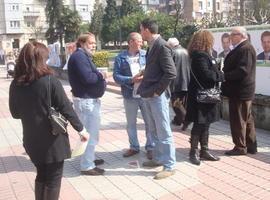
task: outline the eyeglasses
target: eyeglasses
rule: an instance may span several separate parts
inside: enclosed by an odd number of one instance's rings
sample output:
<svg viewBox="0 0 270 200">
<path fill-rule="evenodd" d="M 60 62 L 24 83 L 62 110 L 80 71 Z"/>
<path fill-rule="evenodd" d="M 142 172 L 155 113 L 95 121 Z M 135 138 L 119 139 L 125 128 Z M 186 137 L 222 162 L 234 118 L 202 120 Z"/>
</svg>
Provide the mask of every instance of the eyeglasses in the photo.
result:
<svg viewBox="0 0 270 200">
<path fill-rule="evenodd" d="M 230 33 L 230 37 L 231 36 L 241 35 L 241 33 Z"/>
</svg>

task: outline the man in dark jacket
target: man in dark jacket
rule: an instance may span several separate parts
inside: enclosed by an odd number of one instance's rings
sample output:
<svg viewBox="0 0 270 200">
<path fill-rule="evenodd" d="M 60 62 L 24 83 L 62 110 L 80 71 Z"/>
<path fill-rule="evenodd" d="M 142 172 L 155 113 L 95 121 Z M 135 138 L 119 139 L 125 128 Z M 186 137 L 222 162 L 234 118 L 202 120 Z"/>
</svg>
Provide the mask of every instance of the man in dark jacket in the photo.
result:
<svg viewBox="0 0 270 200">
<path fill-rule="evenodd" d="M 149 127 L 155 146 L 153 150 L 153 160 L 145 162 L 142 165 L 149 167 L 154 167 L 163 165 L 163 171 L 156 174 L 155 179 L 160 179 L 165 178 L 174 174 L 175 156 L 175 151 L 172 133 L 170 126 L 169 108 L 170 92 L 169 86 L 172 80 L 174 80 L 176 76 L 176 69 L 172 57 L 172 53 L 170 48 L 158 33 L 158 26 L 155 20 L 145 19 L 141 23 L 140 29 L 143 40 L 147 41 L 149 46 L 146 58 L 146 67 L 144 72 L 142 81 L 138 89 L 138 93 L 145 100 L 147 112 L 149 115 Z"/>
<path fill-rule="evenodd" d="M 231 41 L 234 48 L 225 58 L 223 71 L 225 76 L 225 82 L 222 83 L 222 89 L 223 95 L 228 97 L 229 101 L 229 111 L 231 132 L 234 144 L 235 145 L 233 149 L 224 153 L 227 155 L 244 155 L 248 153 L 256 154 L 257 150 L 256 135 L 255 131 L 254 120 L 251 112 L 252 110 L 252 101 L 254 97 L 255 89 L 256 56 L 256 53 L 253 47 L 247 39 L 248 38 L 246 30 L 244 27 L 234 27 L 231 32 Z"/>
<path fill-rule="evenodd" d="M 172 124 L 181 126 L 180 125 L 183 123 L 188 123 L 184 122 L 186 113 L 186 100 L 189 82 L 190 80 L 190 59 L 187 50 L 182 47 L 179 43 L 178 39 L 176 38 L 169 38 L 167 44 L 172 48 L 173 54 L 173 58 L 176 68 L 177 75 L 175 80 L 171 82 L 171 92 L 172 94 L 171 99 L 172 107 L 175 113 L 175 116 L 173 120 L 172 119 Z M 185 124 L 183 125 L 186 126 Z"/>
<path fill-rule="evenodd" d="M 95 37 L 92 33 L 89 33 L 80 35 L 77 41 L 77 49 L 70 57 L 68 63 L 68 71 L 69 81 L 72 89 L 73 101 L 75 110 L 90 136 L 91 139 L 89 140 L 85 151 L 81 158 L 81 173 L 85 175 L 102 175 L 105 171 L 95 166 L 104 163 L 103 159 L 95 160 L 95 147 L 98 143 L 99 137 L 100 115 L 100 105 L 101 103 L 99 97 L 101 97 L 105 91 L 106 81 L 105 83 L 106 73 L 99 72 L 96 67 L 92 60 L 92 55 L 95 50 L 96 46 L 96 42 Z"/>
</svg>

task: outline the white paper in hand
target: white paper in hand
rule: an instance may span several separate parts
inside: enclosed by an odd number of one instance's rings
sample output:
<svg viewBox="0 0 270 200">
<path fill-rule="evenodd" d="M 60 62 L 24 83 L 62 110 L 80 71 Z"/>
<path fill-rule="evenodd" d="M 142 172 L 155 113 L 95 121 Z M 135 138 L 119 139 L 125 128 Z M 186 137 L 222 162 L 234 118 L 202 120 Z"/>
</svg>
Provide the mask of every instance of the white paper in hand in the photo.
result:
<svg viewBox="0 0 270 200">
<path fill-rule="evenodd" d="M 85 151 L 88 141 L 86 141 L 82 142 L 80 138 L 79 139 L 76 145 L 75 144 L 75 148 L 72 150 L 71 157 L 74 157 L 82 155 Z"/>
</svg>

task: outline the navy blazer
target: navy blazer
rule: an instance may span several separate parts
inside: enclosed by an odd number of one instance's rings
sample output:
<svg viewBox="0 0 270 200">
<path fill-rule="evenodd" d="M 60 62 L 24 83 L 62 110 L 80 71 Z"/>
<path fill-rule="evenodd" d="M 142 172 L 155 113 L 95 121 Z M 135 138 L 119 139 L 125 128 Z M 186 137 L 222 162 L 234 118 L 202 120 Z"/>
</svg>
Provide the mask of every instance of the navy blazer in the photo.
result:
<svg viewBox="0 0 270 200">
<path fill-rule="evenodd" d="M 105 80 L 103 79 L 103 75 L 97 70 L 95 65 L 90 57 L 83 49 L 79 48 L 70 56 L 70 58 L 68 62 L 68 75 L 70 84 L 72 88 L 72 93 L 75 97 L 84 98 L 97 98 L 101 95 L 99 94 L 105 92 L 99 90 L 105 90 L 106 84 Z"/>
</svg>

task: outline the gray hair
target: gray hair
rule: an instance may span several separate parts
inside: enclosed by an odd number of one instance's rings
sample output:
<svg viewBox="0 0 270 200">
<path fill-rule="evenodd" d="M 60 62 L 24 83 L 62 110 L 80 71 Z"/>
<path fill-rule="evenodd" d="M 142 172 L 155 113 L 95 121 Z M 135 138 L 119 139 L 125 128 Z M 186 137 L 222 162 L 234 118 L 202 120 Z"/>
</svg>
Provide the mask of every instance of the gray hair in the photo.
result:
<svg viewBox="0 0 270 200">
<path fill-rule="evenodd" d="M 246 28 L 242 26 L 237 26 L 239 27 L 235 27 L 231 29 L 239 33 L 246 39 L 248 39 L 248 36 Z"/>
<path fill-rule="evenodd" d="M 133 32 L 129 33 L 129 34 L 127 38 L 127 39 L 128 44 L 130 40 L 135 40 L 140 38 L 141 37 L 140 33 L 136 32 Z"/>
<path fill-rule="evenodd" d="M 169 38 L 167 42 L 167 43 L 170 47 L 174 47 L 179 45 L 179 43 L 178 39 L 174 37 L 175 38 Z"/>
</svg>

